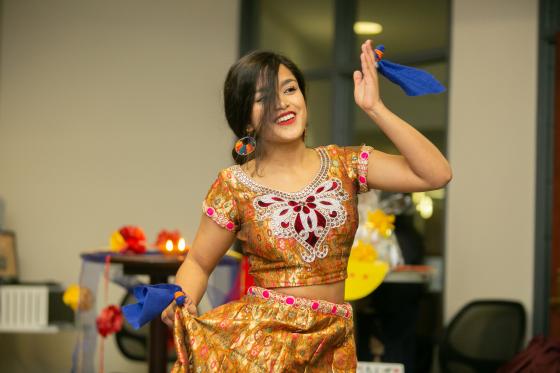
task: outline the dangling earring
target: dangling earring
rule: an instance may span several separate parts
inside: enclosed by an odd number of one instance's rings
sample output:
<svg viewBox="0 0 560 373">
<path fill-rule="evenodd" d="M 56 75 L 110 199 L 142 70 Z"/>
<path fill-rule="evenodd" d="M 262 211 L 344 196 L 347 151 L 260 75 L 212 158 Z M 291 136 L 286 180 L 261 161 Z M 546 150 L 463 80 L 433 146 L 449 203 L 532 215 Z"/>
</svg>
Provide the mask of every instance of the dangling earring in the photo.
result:
<svg viewBox="0 0 560 373">
<path fill-rule="evenodd" d="M 242 156 L 246 156 L 254 152 L 256 147 L 256 142 L 255 138 L 249 135 L 246 136 L 236 141 L 234 148 L 235 152 L 239 155 Z"/>
</svg>

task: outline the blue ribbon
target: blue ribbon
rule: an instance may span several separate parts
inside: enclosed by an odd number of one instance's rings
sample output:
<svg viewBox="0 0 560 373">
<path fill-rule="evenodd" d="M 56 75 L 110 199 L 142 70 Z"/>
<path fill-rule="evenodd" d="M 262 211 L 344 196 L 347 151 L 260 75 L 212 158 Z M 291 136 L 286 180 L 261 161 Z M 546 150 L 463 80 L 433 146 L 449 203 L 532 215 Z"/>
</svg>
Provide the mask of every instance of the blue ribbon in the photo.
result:
<svg viewBox="0 0 560 373">
<path fill-rule="evenodd" d="M 134 304 L 130 304 L 122 307 L 122 312 L 127 321 L 136 329 L 138 329 L 148 322 L 160 316 L 165 309 L 174 299 L 174 293 L 182 290 L 178 285 L 172 284 L 158 284 L 154 285 L 140 285 L 133 288 L 133 293 L 139 303 Z"/>
<path fill-rule="evenodd" d="M 402 65 L 385 60 L 381 58 L 385 49 L 384 45 L 378 45 L 375 49 L 376 51 L 375 56 L 377 63 L 377 68 L 379 73 L 384 76 L 392 82 L 400 86 L 408 96 L 417 96 L 429 94 L 436 94 L 444 92 L 446 89 L 439 81 L 426 71 Z"/>
</svg>

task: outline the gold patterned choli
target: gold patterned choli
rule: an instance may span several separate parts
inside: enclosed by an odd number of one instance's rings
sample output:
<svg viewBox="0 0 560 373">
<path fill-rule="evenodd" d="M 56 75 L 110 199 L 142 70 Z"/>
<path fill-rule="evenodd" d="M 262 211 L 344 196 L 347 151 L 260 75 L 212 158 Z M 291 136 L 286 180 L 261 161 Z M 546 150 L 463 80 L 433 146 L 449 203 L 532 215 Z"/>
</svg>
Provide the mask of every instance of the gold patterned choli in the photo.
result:
<svg viewBox="0 0 560 373">
<path fill-rule="evenodd" d="M 364 145 L 360 148 L 344 147 L 330 145 L 314 148 L 320 158 L 320 169 L 311 183 L 297 192 L 285 192 L 266 187 L 253 180 L 237 165 L 222 170 L 212 185 L 203 203 L 203 212 L 222 227 L 236 233 L 238 239 L 242 241 L 243 253 L 249 257 L 250 268 L 249 273 L 254 277 L 256 286 L 269 288 L 325 284 L 344 280 L 347 276 L 346 268 L 351 247 L 358 224 L 357 194 L 368 190 L 366 177 L 369 158 L 373 148 Z"/>
</svg>

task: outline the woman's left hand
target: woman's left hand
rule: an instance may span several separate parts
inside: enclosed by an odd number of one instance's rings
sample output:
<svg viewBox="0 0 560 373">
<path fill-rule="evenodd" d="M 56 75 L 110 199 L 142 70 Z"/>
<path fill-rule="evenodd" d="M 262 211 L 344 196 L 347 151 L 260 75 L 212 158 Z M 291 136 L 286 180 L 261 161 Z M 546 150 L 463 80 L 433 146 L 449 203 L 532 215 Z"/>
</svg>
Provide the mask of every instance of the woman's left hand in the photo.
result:
<svg viewBox="0 0 560 373">
<path fill-rule="evenodd" d="M 360 56 L 361 62 L 361 71 L 354 71 L 353 75 L 354 83 L 354 96 L 356 104 L 367 113 L 374 113 L 379 106 L 380 108 L 383 104 L 380 98 L 379 92 L 378 77 L 371 40 L 368 40 L 360 46 L 362 51 Z"/>
</svg>

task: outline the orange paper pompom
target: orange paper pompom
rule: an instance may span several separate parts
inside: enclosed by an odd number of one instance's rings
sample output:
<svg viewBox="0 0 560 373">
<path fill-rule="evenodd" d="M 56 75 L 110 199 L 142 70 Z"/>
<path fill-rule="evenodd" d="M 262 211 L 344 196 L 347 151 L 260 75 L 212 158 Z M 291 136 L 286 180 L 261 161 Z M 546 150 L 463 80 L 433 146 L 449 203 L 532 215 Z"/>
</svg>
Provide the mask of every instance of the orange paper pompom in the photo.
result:
<svg viewBox="0 0 560 373">
<path fill-rule="evenodd" d="M 163 253 L 170 253 L 181 254 L 189 250 L 186 246 L 185 241 L 178 230 L 171 231 L 165 230 L 161 230 L 158 235 L 157 239 L 154 245 Z"/>
</svg>

